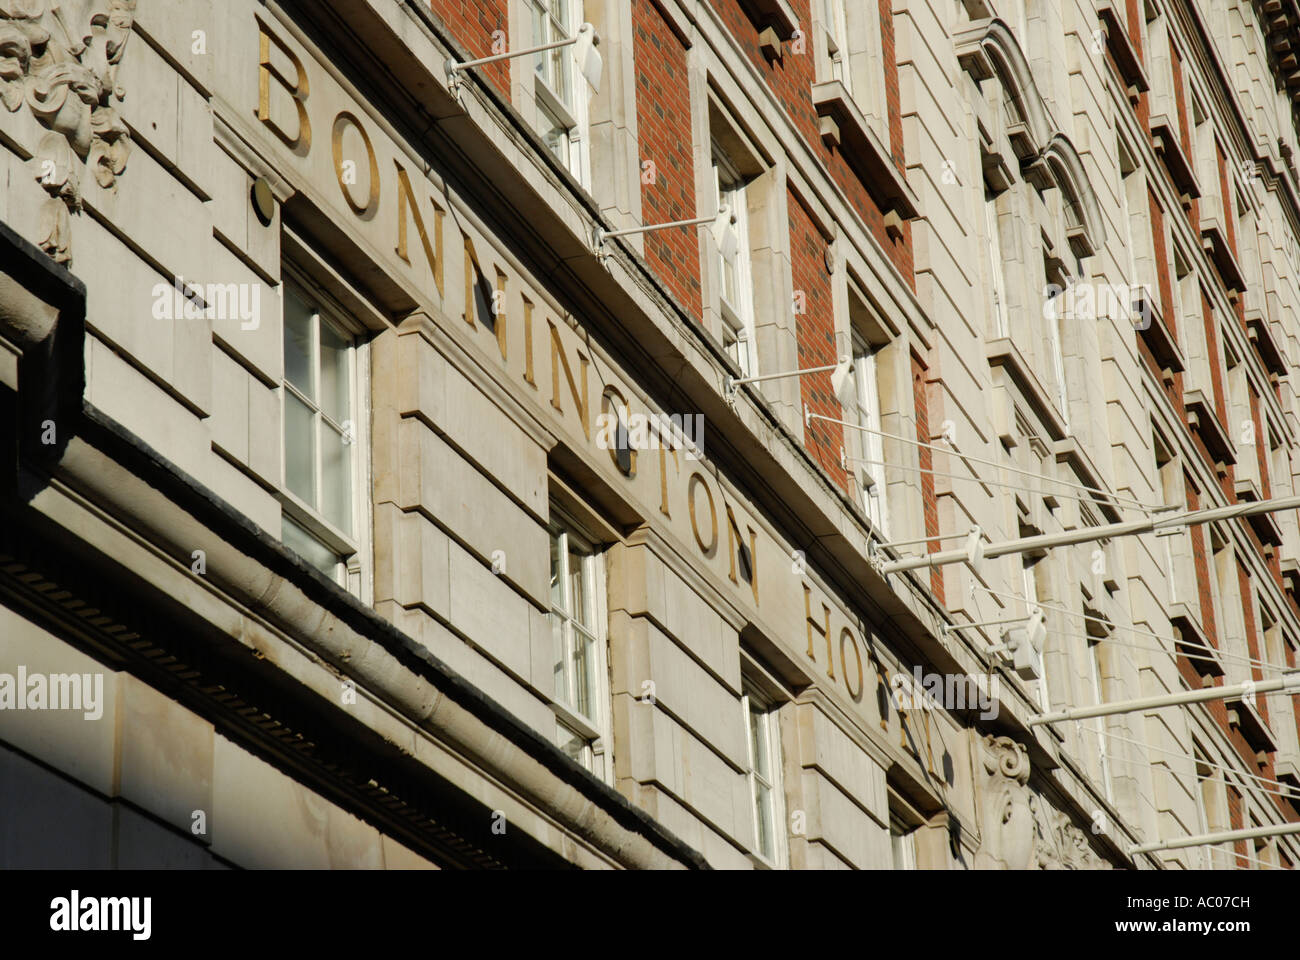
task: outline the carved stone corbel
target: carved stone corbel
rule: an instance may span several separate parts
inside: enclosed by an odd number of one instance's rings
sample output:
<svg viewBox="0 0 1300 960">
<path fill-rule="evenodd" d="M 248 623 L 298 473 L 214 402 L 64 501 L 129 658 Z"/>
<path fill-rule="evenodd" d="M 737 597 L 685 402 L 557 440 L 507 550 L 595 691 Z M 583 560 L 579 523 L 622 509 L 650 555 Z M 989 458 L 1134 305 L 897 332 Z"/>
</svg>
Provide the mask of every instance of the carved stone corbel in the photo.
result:
<svg viewBox="0 0 1300 960">
<path fill-rule="evenodd" d="M 31 161 L 36 178 L 51 195 L 41 210 L 41 249 L 63 264 L 71 261 L 69 215 L 81 210 L 80 175 L 73 157 L 87 165 L 99 186 L 111 190 L 125 170 L 130 146 L 130 134 L 113 104 L 126 96 L 116 81 L 116 72 L 131 32 L 137 0 L 0 0 L 0 106 L 12 113 L 27 105 L 36 119 L 62 141 L 61 147 L 50 136 L 43 139 Z"/>
</svg>

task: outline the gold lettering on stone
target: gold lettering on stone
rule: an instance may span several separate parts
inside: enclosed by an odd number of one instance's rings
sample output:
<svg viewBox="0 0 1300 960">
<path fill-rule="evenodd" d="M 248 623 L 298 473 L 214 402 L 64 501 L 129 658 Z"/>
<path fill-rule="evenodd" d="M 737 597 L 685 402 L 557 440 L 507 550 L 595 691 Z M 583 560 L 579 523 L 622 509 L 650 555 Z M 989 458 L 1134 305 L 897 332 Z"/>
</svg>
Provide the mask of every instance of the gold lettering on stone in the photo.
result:
<svg viewBox="0 0 1300 960">
<path fill-rule="evenodd" d="M 627 427 L 630 417 L 630 409 L 627 399 L 615 385 L 609 383 L 602 394 L 601 413 L 606 417 L 613 416 L 618 419 L 614 431 L 605 430 L 607 436 L 611 435 L 617 440 L 619 426 Z M 620 464 L 617 443 L 611 444 L 608 450 L 609 455 L 616 468 L 627 477 L 634 477 L 636 472 L 637 450 L 629 444 L 629 468 L 625 471 Z M 614 408 L 613 400 L 618 400 L 618 408 Z"/>
<path fill-rule="evenodd" d="M 394 160 L 398 178 L 398 239 L 395 251 L 400 258 L 410 266 L 411 262 L 408 253 L 408 209 L 414 222 L 440 297 L 443 295 L 443 269 L 444 253 L 443 230 L 443 210 L 434 202 L 434 220 L 435 238 L 432 246 L 407 174 L 401 164 Z"/>
<path fill-rule="evenodd" d="M 551 346 L 552 406 L 557 412 L 563 413 L 560 397 L 559 372 L 562 367 L 571 395 L 577 408 L 585 436 L 590 441 L 590 433 L 588 400 L 589 396 L 587 370 L 590 361 L 581 351 L 577 351 L 580 363 L 581 389 L 580 393 L 574 378 L 568 358 L 561 343 L 559 331 L 552 322 L 548 320 Z"/>
<path fill-rule="evenodd" d="M 525 296 L 523 300 L 524 338 L 525 368 L 523 378 L 532 388 L 537 389 L 534 372 L 533 329 L 532 317 L 533 311 L 533 303 Z"/>
<path fill-rule="evenodd" d="M 496 288 L 493 301 L 494 323 L 499 350 L 503 360 L 508 360 L 507 327 L 507 312 L 505 308 L 506 298 L 507 276 L 498 268 L 496 272 Z"/>
<path fill-rule="evenodd" d="M 671 454 L 674 466 L 680 475 L 680 466 L 677 449 L 668 449 L 666 444 L 660 443 L 658 447 L 660 471 L 660 488 L 661 498 L 660 511 L 667 518 L 671 519 L 669 507 L 668 489 L 667 456 Z"/>
<path fill-rule="evenodd" d="M 823 623 L 819 624 L 813 617 L 811 607 L 812 592 L 808 584 L 804 582 L 805 615 L 808 645 L 807 656 L 815 662 L 814 632 L 822 636 L 826 643 L 828 656 L 828 667 L 827 674 L 829 678 L 834 679 L 833 664 L 830 635 L 830 607 L 823 602 Z"/>
<path fill-rule="evenodd" d="M 712 557 L 718 544 L 718 518 L 713 498 L 707 482 L 699 472 L 692 472 L 688 481 L 688 496 L 689 512 L 692 529 L 696 542 L 703 554 L 707 557 Z M 706 494 L 711 522 L 711 535 L 707 546 L 700 534 L 696 508 L 696 486 L 702 487 Z"/>
<path fill-rule="evenodd" d="M 380 196 L 380 185 L 378 161 L 370 138 L 356 117 L 348 111 L 342 111 L 335 119 L 332 132 L 332 142 L 333 160 L 337 179 L 346 201 L 354 213 L 362 219 L 370 219 L 376 213 Z M 369 191 L 365 204 L 360 204 L 354 199 L 351 188 L 354 184 L 347 183 L 345 160 L 343 153 L 343 138 L 346 127 L 350 124 L 357 130 L 366 148 L 369 170 Z"/>
<path fill-rule="evenodd" d="M 850 628 L 846 626 L 842 630 L 840 636 L 840 655 L 842 671 L 844 675 L 845 684 L 851 698 L 857 703 L 861 700 L 864 684 L 863 666 L 860 651 L 856 641 L 856 637 Z M 847 668 L 845 651 L 846 639 L 854 652 L 858 679 L 856 692 L 849 680 L 850 674 Z"/>
<path fill-rule="evenodd" d="M 259 60 L 259 105 L 257 113 L 258 119 L 265 125 L 288 147 L 300 156 L 306 156 L 311 149 L 311 124 L 304 104 L 309 95 L 309 85 L 306 72 L 300 60 L 284 42 L 270 33 L 264 23 L 258 17 L 260 51 Z M 273 78 L 292 96 L 298 116 L 298 132 L 292 136 L 271 118 L 270 104 L 271 84 Z M 286 56 L 294 68 L 296 79 L 292 80 L 285 76 L 273 62 L 271 56 L 272 43 Z"/>
<path fill-rule="evenodd" d="M 732 583 L 738 585 L 737 570 L 737 555 L 740 549 L 744 549 L 742 536 L 731 505 L 726 505 L 730 566 L 729 577 Z M 752 590 L 755 607 L 759 605 L 757 562 L 757 536 L 753 527 L 748 527 L 749 537 L 748 552 L 749 556 L 749 581 Z"/>
</svg>

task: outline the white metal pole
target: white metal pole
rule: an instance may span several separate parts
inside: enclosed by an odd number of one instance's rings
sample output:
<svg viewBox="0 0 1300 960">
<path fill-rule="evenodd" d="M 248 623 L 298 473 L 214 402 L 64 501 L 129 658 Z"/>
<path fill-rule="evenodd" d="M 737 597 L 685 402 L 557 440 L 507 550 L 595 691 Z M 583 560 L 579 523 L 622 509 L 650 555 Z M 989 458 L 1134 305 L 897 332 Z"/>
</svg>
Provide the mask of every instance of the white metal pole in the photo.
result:
<svg viewBox="0 0 1300 960">
<path fill-rule="evenodd" d="M 1203 834 L 1153 842 L 1135 846 L 1129 849 L 1130 856 L 1160 851 L 1257 838 L 1282 836 L 1300 833 L 1300 821 L 1279 825 L 1274 825 Z"/>
<path fill-rule="evenodd" d="M 840 364 L 804 369 L 794 371 L 737 379 L 730 381 L 732 388 L 745 384 L 761 382 L 822 372 L 832 371 L 838 368 Z"/>
<path fill-rule="evenodd" d="M 603 241 L 607 239 L 646 233 L 670 228 L 700 225 L 713 222 L 717 219 L 717 213 L 713 216 L 653 225 L 622 229 L 613 231 L 602 231 L 599 238 Z"/>
<path fill-rule="evenodd" d="M 1286 675 L 1271 680 L 1253 681 L 1227 686 L 1218 686 L 1147 697 L 1072 708 L 1029 718 L 1026 722 L 1029 726 L 1093 718 L 1186 704 L 1218 700 L 1239 699 L 1252 695 L 1280 691 L 1300 693 L 1300 668 L 1292 668 Z"/>
<path fill-rule="evenodd" d="M 514 58 L 547 51 L 575 44 L 579 41 L 580 37 L 576 36 L 570 38 L 535 47 L 500 54 L 464 62 L 448 60 L 446 64 L 446 68 L 448 75 L 474 67 Z"/>
<path fill-rule="evenodd" d="M 1047 534 L 987 545 L 982 553 L 986 559 L 1038 550 L 1084 543 L 1181 526 L 1192 526 L 1214 521 L 1300 508 L 1300 495 L 1277 499 L 1245 503 L 1184 513 L 1169 517 L 1151 518 L 1078 529 L 1055 534 Z M 948 550 L 881 564 L 881 573 L 888 574 L 917 569 L 939 567 L 966 560 L 968 555 L 965 550 Z"/>
</svg>

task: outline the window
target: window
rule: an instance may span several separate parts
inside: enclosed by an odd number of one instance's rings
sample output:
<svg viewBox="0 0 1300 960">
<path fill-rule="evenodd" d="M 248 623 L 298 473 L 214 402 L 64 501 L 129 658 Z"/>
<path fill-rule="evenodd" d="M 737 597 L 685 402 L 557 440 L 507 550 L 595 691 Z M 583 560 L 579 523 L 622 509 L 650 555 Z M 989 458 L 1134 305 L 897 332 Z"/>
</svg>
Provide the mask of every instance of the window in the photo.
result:
<svg viewBox="0 0 1300 960">
<path fill-rule="evenodd" d="M 594 545 L 553 509 L 554 518 L 550 531 L 551 617 L 554 646 L 554 710 L 557 716 L 557 742 L 569 756 L 601 779 L 607 779 L 604 754 L 608 710 L 605 701 L 605 623 L 603 565 Z"/>
<path fill-rule="evenodd" d="M 1074 292 L 1068 290 L 1069 282 L 1060 282 L 1049 288 L 1051 299 L 1045 312 L 1047 340 L 1051 359 L 1056 391 L 1055 401 L 1059 411 L 1068 429 L 1069 423 L 1069 400 L 1063 346 L 1062 321 L 1069 318 L 1064 316 L 1063 305 L 1074 300 Z M 1060 281 L 1066 280 L 1061 276 Z"/>
<path fill-rule="evenodd" d="M 1133 218 L 1139 211 L 1135 209 L 1143 199 L 1142 184 L 1138 177 L 1139 167 L 1123 140 L 1117 140 L 1116 145 L 1121 183 L 1119 194 L 1121 205 L 1122 237 L 1124 241 L 1124 265 L 1127 269 L 1126 280 L 1131 284 L 1138 283 L 1137 266 L 1137 254 L 1134 244 Z"/>
<path fill-rule="evenodd" d="M 916 870 L 915 828 L 910 827 L 891 811 L 890 824 L 890 837 L 893 868 L 897 870 Z"/>
<path fill-rule="evenodd" d="M 780 828 L 783 821 L 780 767 L 780 750 L 776 709 L 769 701 L 746 683 L 741 699 L 743 716 L 748 734 L 748 775 L 753 803 L 755 832 L 754 849 L 768 865 L 778 865 L 783 855 L 783 832 Z"/>
<path fill-rule="evenodd" d="M 885 93 L 886 83 L 884 39 L 877 3 L 860 0 L 816 0 L 809 5 L 816 64 L 816 84 L 839 82 L 860 113 L 867 126 L 888 154 L 890 147 L 889 113 Z"/>
<path fill-rule="evenodd" d="M 1009 327 L 1007 321 L 1006 289 L 1004 280 L 999 218 L 997 197 L 986 187 L 984 209 L 986 219 L 987 261 L 989 272 L 989 288 L 992 301 L 992 333 L 995 339 L 1009 336 Z"/>
<path fill-rule="evenodd" d="M 1098 753 L 1101 778 L 1107 802 L 1113 801 L 1109 756 L 1109 745 L 1105 727 L 1105 717 L 1098 717 L 1095 721 L 1095 734 L 1098 745 Z M 1099 705 L 1104 702 L 1103 674 L 1101 658 L 1101 648 L 1102 640 L 1091 637 L 1088 641 L 1088 652 L 1094 703 Z"/>
<path fill-rule="evenodd" d="M 1157 537 L 1163 546 L 1166 573 L 1169 583 L 1169 602 L 1174 603 L 1191 601 L 1195 596 L 1195 592 L 1180 586 L 1180 580 L 1189 574 L 1186 565 L 1191 556 L 1190 533 L 1187 528 L 1172 528 L 1156 533 Z M 1153 433 L 1153 443 L 1161 504 L 1176 509 L 1186 507 L 1186 496 L 1183 489 L 1180 462 L 1158 433 Z"/>
<path fill-rule="evenodd" d="M 1232 542 L 1216 528 L 1211 527 L 1211 540 L 1213 551 L 1213 561 L 1211 581 L 1219 649 L 1235 656 L 1224 663 L 1228 683 L 1241 683 L 1252 678 L 1250 671 L 1238 657 L 1244 657 L 1248 652 L 1245 645 L 1245 615 L 1238 577 L 1238 564 Z"/>
<path fill-rule="evenodd" d="M 1039 609 L 1038 568 L 1041 557 L 1026 556 L 1023 561 L 1023 581 L 1026 615 L 1031 616 Z M 1041 711 L 1047 712 L 1050 708 L 1046 674 L 1046 650 L 1040 652 L 1043 676 L 1031 684 L 1031 689 L 1035 687 Z"/>
<path fill-rule="evenodd" d="M 853 89 L 848 50 L 848 35 L 845 5 L 846 0 L 825 0 L 824 22 L 826 38 L 827 54 L 830 66 L 830 78 L 842 82 L 846 90 L 852 93 Z"/>
<path fill-rule="evenodd" d="M 283 328 L 284 374 L 282 394 L 284 427 L 282 511 L 282 541 L 305 560 L 357 594 L 360 576 L 357 522 L 362 484 L 357 481 L 364 445 L 358 443 L 358 368 L 354 335 L 338 316 L 327 312 L 307 287 L 286 276 L 283 288 Z"/>
<path fill-rule="evenodd" d="M 719 307 L 723 322 L 722 336 L 724 345 L 745 376 L 756 375 L 757 367 L 754 339 L 754 323 L 747 204 L 743 179 L 721 148 L 714 148 L 713 166 L 717 204 L 726 206 L 733 216 L 731 228 L 735 233 L 735 257 L 729 260 L 721 250 L 714 250 L 719 273 Z"/>
<path fill-rule="evenodd" d="M 537 111 L 537 127 L 549 149 L 564 166 L 585 186 L 590 182 L 586 137 L 587 115 L 587 89 L 582 77 L 574 68 L 571 48 L 563 47 L 536 54 L 534 89 Z M 582 0 L 526 0 L 532 27 L 532 44 L 539 46 L 574 37 L 581 24 Z"/>
<path fill-rule="evenodd" d="M 886 482 L 880 409 L 880 404 L 875 353 L 862 336 L 855 331 L 853 335 L 853 354 L 857 412 L 857 423 L 865 429 L 861 433 L 865 459 L 860 477 L 862 504 L 870 520 L 882 538 L 888 538 L 887 523 Z"/>
<path fill-rule="evenodd" d="M 1209 833 L 1220 829 L 1223 821 L 1220 815 L 1219 796 L 1219 785 L 1215 768 L 1210 764 L 1200 746 L 1196 745 L 1193 752 L 1197 782 L 1196 800 L 1200 834 Z M 1205 864 L 1206 868 L 1214 868 L 1216 864 L 1215 848 L 1207 845 L 1204 849 Z"/>
</svg>

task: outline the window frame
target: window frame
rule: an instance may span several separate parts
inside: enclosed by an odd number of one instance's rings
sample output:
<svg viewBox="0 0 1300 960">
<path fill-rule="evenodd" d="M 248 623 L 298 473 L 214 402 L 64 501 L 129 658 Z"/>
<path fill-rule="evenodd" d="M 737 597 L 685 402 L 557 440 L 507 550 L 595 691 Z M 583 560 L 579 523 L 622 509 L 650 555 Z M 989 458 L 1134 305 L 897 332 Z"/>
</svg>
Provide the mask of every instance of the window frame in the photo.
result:
<svg viewBox="0 0 1300 960">
<path fill-rule="evenodd" d="M 753 819 L 752 853 L 763 865 L 776 869 L 787 866 L 787 848 L 785 832 L 784 777 L 779 718 L 780 703 L 760 690 L 748 677 L 742 679 L 742 691 L 740 700 L 741 716 L 745 726 L 746 748 L 746 777 L 749 789 Z M 763 851 L 761 840 L 762 836 L 758 818 L 759 808 L 758 788 L 760 784 L 768 790 L 771 829 L 771 853 Z M 755 712 L 761 717 L 759 725 L 767 742 L 766 749 L 769 776 L 764 779 L 755 766 L 757 748 L 750 719 Z"/>
<path fill-rule="evenodd" d="M 889 535 L 889 512 L 888 479 L 886 473 L 880 392 L 876 357 L 880 348 L 873 348 L 862 333 L 856 329 L 851 329 L 851 345 L 853 364 L 855 419 L 864 430 L 860 431 L 860 446 L 868 463 L 862 463 L 857 485 L 863 509 L 883 540 L 887 540 Z M 865 481 L 868 477 L 872 481 L 869 487 Z"/>
<path fill-rule="evenodd" d="M 578 755 L 570 757 L 607 784 L 611 781 L 610 742 L 611 707 L 609 701 L 608 660 L 608 623 L 607 590 L 602 543 L 566 510 L 552 502 L 548 527 L 548 549 L 556 549 L 558 532 L 558 554 L 562 567 L 560 579 L 564 608 L 557 609 L 553 593 L 547 618 L 551 623 L 553 645 L 557 640 L 553 618 L 560 617 L 564 651 L 552 650 L 552 679 L 558 679 L 559 668 L 563 667 L 566 691 L 562 696 L 553 683 L 545 692 L 557 725 L 557 744 L 564 750 L 563 731 L 585 742 Z M 590 713 L 582 713 L 575 692 L 577 658 L 572 634 L 575 630 L 591 639 L 592 655 L 589 670 Z M 569 546 L 571 542 L 584 554 L 582 575 L 589 625 L 576 621 L 572 607 Z"/>
<path fill-rule="evenodd" d="M 350 416 L 339 424 L 324 412 L 319 401 L 305 396 L 299 386 L 290 383 L 283 362 L 277 391 L 280 409 L 279 452 L 280 458 L 279 481 L 274 494 L 281 507 L 281 542 L 285 542 L 283 524 L 287 520 L 338 558 L 334 573 L 321 572 L 362 600 L 368 600 L 368 560 L 370 521 L 369 345 L 366 338 L 368 331 L 302 268 L 290 261 L 284 261 L 279 289 L 281 300 L 281 347 L 283 351 L 285 298 L 293 293 L 313 312 L 312 349 L 313 374 L 318 392 L 321 373 L 320 330 L 324 323 L 347 341 L 348 399 Z M 323 510 L 305 500 L 288 486 L 287 406 L 290 393 L 311 411 L 315 438 L 313 464 L 315 492 L 319 501 L 322 489 L 324 451 L 319 441 L 322 429 L 330 428 L 346 438 L 348 431 L 340 429 L 350 421 L 349 509 L 351 530 L 343 530 L 327 518 Z M 305 555 L 304 561 L 315 567 Z"/>
<path fill-rule="evenodd" d="M 1047 559 L 1043 556 L 1027 556 L 1022 557 L 1022 587 L 1027 617 L 1031 617 L 1036 610 L 1041 610 L 1046 616 L 1047 611 L 1041 607 L 1037 578 L 1039 565 Z M 1041 712 L 1046 713 L 1050 711 L 1051 700 L 1048 688 L 1048 651 L 1044 639 L 1044 648 L 1038 652 L 1042 675 L 1037 681 L 1030 681 L 1037 688 L 1036 692 Z"/>
<path fill-rule="evenodd" d="M 827 78 L 840 81 L 852 97 L 854 90 L 848 28 L 848 20 L 844 0 L 823 0 L 823 18 L 821 22 L 828 68 Z"/>
<path fill-rule="evenodd" d="M 815 78 L 817 82 L 840 82 L 886 150 L 892 149 L 888 105 L 885 95 L 884 41 L 877 3 L 857 0 L 822 0 L 811 4 L 810 17 L 814 25 Z M 832 42 L 838 48 L 839 70 L 831 50 Z"/>
<path fill-rule="evenodd" d="M 717 272 L 717 307 L 724 326 L 722 339 L 724 347 L 737 363 L 745 377 L 757 375 L 758 371 L 753 294 L 753 282 L 745 179 L 723 148 L 715 140 L 713 144 L 711 165 L 716 209 L 727 203 L 733 219 L 730 229 L 736 234 L 736 261 L 730 265 L 736 294 L 734 302 L 727 298 L 726 281 L 729 266 L 720 249 L 713 247 L 713 259 Z M 724 189 L 724 175 L 730 184 Z"/>
<path fill-rule="evenodd" d="M 1089 666 L 1089 674 L 1095 704 L 1100 705 L 1105 702 L 1104 693 L 1104 680 L 1101 661 L 1101 645 L 1107 640 L 1096 637 L 1085 637 Z M 1098 747 L 1099 766 L 1105 798 L 1109 804 L 1114 801 L 1110 756 L 1105 717 L 1097 717 L 1096 732 Z"/>
<path fill-rule="evenodd" d="M 1010 337 L 1010 329 L 1006 282 L 1000 228 L 1000 197 L 985 183 L 983 200 L 986 237 L 986 261 L 989 271 L 989 286 L 992 299 L 992 332 L 995 339 Z"/>
<path fill-rule="evenodd" d="M 545 144 L 551 129 L 563 131 L 563 151 L 550 150 L 551 154 L 588 190 L 591 185 L 590 154 L 590 95 L 584 78 L 573 63 L 570 48 L 563 47 L 541 52 L 527 58 L 536 113 L 535 128 Z M 558 0 L 565 5 L 568 24 L 559 23 L 546 0 L 520 0 L 525 12 L 526 29 L 531 38 L 530 45 L 542 45 L 576 36 L 585 16 L 584 0 Z M 568 98 L 549 76 L 555 63 L 560 64 Z M 544 26 L 544 36 L 537 36 L 538 13 Z"/>
<path fill-rule="evenodd" d="M 1061 308 L 1062 304 L 1072 302 L 1074 295 L 1071 291 L 1074 284 L 1067 278 L 1061 290 L 1048 300 L 1049 309 L 1044 312 L 1050 315 L 1043 317 L 1046 321 L 1046 335 L 1055 383 L 1055 388 L 1050 395 L 1057 408 L 1068 433 L 1070 429 L 1070 398 L 1067 375 L 1064 336 L 1061 324 L 1066 319 Z"/>
<path fill-rule="evenodd" d="M 917 827 L 908 824 L 895 812 L 891 810 L 889 828 L 892 868 L 896 870 L 917 870 L 915 839 Z"/>
</svg>

